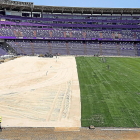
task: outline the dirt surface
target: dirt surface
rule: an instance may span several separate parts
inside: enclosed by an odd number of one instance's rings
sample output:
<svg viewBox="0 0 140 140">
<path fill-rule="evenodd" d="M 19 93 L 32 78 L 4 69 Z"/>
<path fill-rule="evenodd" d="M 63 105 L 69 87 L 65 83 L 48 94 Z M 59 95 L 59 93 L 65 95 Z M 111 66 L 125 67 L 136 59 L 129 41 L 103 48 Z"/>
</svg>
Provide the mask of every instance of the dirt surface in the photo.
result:
<svg viewBox="0 0 140 140">
<path fill-rule="evenodd" d="M 56 132 L 55 133 L 54 128 L 5 128 L 7 129 L 3 129 L 1 133 L 0 131 L 0 139 L 15 140 L 140 140 L 140 128 L 139 131 L 104 131 L 100 130 L 103 128 L 95 128 L 94 130 L 90 130 L 87 128 L 81 128 L 80 131 L 62 132 Z"/>
<path fill-rule="evenodd" d="M 79 84 L 76 65 L 75 57 L 71 56 L 69 57 L 58 57 L 58 59 L 54 58 L 29 57 L 23 57 L 12 60 L 2 64 L 0 64 L 0 108 L 0 115 L 2 118 L 2 127 L 81 127 L 81 110 L 80 93 Z"/>
</svg>

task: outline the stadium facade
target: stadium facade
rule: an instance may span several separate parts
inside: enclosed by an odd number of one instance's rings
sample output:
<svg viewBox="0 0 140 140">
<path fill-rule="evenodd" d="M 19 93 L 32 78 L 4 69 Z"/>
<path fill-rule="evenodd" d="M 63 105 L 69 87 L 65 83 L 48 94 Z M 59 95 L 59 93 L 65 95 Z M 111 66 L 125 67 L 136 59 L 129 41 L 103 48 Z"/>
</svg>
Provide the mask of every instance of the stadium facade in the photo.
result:
<svg viewBox="0 0 140 140">
<path fill-rule="evenodd" d="M 10 52 L 17 54 L 27 55 L 44 54 L 48 52 L 52 54 L 59 53 L 62 55 L 99 55 L 122 56 L 140 56 L 140 8 L 96 8 L 74 7 L 41 6 L 35 5 L 31 2 L 22 2 L 7 0 L 1 0 L 0 3 L 0 55 L 6 54 Z"/>
</svg>

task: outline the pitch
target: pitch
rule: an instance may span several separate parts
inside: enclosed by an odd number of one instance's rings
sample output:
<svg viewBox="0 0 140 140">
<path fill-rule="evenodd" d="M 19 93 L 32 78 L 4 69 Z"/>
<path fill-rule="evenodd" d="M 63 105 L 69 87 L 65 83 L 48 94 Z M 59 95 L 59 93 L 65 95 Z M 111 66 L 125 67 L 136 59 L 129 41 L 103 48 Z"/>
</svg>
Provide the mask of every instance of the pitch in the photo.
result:
<svg viewBox="0 0 140 140">
<path fill-rule="evenodd" d="M 140 58 L 112 58 L 110 57 L 106 58 L 106 64 L 98 57 L 77 57 L 76 59 L 77 63 L 78 73 L 80 85 L 81 97 L 81 117 L 82 126 L 88 126 L 92 124 L 97 127 L 140 127 Z M 109 64 L 109 70 L 107 69 Z"/>
<path fill-rule="evenodd" d="M 79 84 L 76 65 L 75 57 L 68 57 L 50 58 L 28 57 L 21 57 L 2 64 L 0 66 L 0 112 L 2 119 L 2 127 L 81 127 L 81 110 L 80 93 Z"/>
</svg>

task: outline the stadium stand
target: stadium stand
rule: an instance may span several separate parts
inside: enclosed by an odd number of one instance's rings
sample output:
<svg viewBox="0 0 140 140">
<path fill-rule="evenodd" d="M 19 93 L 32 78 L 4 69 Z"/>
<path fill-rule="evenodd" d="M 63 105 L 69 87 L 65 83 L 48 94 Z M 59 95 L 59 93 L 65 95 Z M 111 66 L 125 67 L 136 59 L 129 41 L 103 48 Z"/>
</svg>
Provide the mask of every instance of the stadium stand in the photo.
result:
<svg viewBox="0 0 140 140">
<path fill-rule="evenodd" d="M 51 43 L 51 53 L 53 54 L 57 54 L 55 53 L 63 55 L 67 55 L 67 53 L 66 42 L 64 41 L 53 41 L 49 42 Z"/>
<path fill-rule="evenodd" d="M 44 7 L 32 4 L 34 3 L 13 1 L 8 0 L 4 0 L 0 2 L 1 6 L 0 11 L 0 39 L 2 39 L 15 50 L 16 54 L 28 55 L 43 54 L 46 52 L 53 53 L 51 54 L 59 53 L 62 55 L 96 55 L 94 54 L 102 55 L 117 56 L 115 55 L 130 56 L 139 56 L 139 48 L 140 34 L 139 29 L 140 9 L 132 9 L 122 8 L 120 11 L 120 8 L 110 8 L 106 14 L 106 9 L 102 8 L 87 8 L 73 7 L 73 11 L 68 7 L 64 7 L 42 6 Z M 15 8 L 11 7 L 15 4 Z M 96 9 L 96 12 L 93 11 Z M 137 11 L 137 13 L 134 12 Z"/>
<path fill-rule="evenodd" d="M 0 45 L 0 57 L 2 55 L 6 55 L 7 54 L 6 50 L 2 49 L 3 48 L 1 44 Z"/>
<path fill-rule="evenodd" d="M 86 45 L 87 56 L 88 55 L 95 55 L 100 53 L 100 46 L 99 42 L 89 41 L 87 41 L 85 45 Z"/>
<path fill-rule="evenodd" d="M 69 54 L 72 55 L 85 55 L 84 52 L 84 46 L 82 41 L 70 41 L 68 42 L 69 50 Z"/>
<path fill-rule="evenodd" d="M 36 54 L 46 54 L 44 53 L 49 52 L 49 45 L 48 41 L 39 41 L 33 40 L 32 44 L 33 42 L 34 52 Z"/>
<path fill-rule="evenodd" d="M 117 42 L 103 42 L 101 43 L 102 49 L 103 56 L 104 55 L 108 55 L 117 56 L 118 55 L 117 50 Z"/>
<path fill-rule="evenodd" d="M 120 55 L 125 56 L 135 56 L 135 53 L 134 42 L 120 42 L 119 45 L 120 49 L 119 52 L 120 50 Z"/>
</svg>

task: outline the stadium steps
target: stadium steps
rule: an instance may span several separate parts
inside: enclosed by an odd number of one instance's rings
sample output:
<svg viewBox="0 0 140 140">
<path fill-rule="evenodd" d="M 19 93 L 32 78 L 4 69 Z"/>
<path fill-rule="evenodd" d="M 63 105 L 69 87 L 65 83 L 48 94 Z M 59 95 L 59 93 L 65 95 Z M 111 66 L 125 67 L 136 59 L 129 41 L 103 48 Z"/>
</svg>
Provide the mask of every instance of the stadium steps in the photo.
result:
<svg viewBox="0 0 140 140">
<path fill-rule="evenodd" d="M 36 31 L 34 29 L 34 37 L 36 37 Z"/>
<path fill-rule="evenodd" d="M 19 34 L 22 38 L 23 37 L 22 33 L 19 29 Z"/>
<path fill-rule="evenodd" d="M 100 49 L 100 55 L 103 55 L 102 50 L 102 46 L 101 41 L 99 45 Z"/>
<path fill-rule="evenodd" d="M 32 42 L 31 41 L 31 47 L 32 53 L 34 56 L 34 46 Z"/>
<path fill-rule="evenodd" d="M 136 39 L 136 33 L 134 33 L 134 39 Z"/>
<path fill-rule="evenodd" d="M 19 33 L 14 30 L 14 33 L 16 37 L 19 37 Z"/>
<path fill-rule="evenodd" d="M 66 32 L 62 32 L 64 33 L 64 37 L 66 38 Z"/>
<path fill-rule="evenodd" d="M 69 49 L 68 42 L 66 42 L 67 51 L 67 55 L 69 55 Z"/>
<path fill-rule="evenodd" d="M 100 38 L 103 38 L 102 33 L 100 33 Z"/>
<path fill-rule="evenodd" d="M 70 31 L 70 37 L 72 37 L 72 33 Z"/>
<path fill-rule="evenodd" d="M 49 52 L 51 55 L 52 50 L 51 52 L 51 42 L 49 42 Z"/>
<path fill-rule="evenodd" d="M 119 32 L 119 40 L 121 38 L 121 34 Z"/>
<path fill-rule="evenodd" d="M 19 47 L 23 54 L 26 54 L 23 50 L 21 46 L 16 42 L 15 42 L 18 47 Z"/>
<path fill-rule="evenodd" d="M 52 33 L 53 32 L 49 31 L 50 37 L 52 37 Z"/>
<path fill-rule="evenodd" d="M 113 33 L 113 39 L 115 39 L 115 33 Z"/>
</svg>

